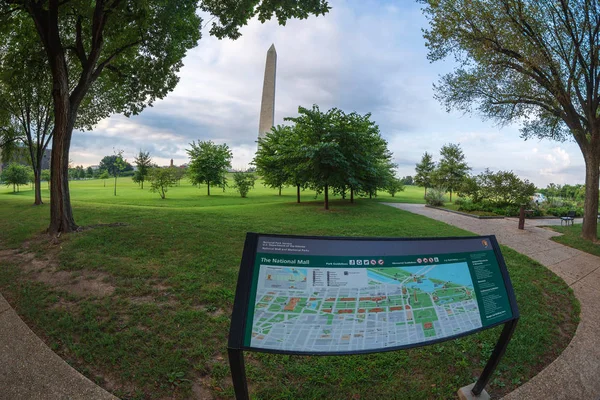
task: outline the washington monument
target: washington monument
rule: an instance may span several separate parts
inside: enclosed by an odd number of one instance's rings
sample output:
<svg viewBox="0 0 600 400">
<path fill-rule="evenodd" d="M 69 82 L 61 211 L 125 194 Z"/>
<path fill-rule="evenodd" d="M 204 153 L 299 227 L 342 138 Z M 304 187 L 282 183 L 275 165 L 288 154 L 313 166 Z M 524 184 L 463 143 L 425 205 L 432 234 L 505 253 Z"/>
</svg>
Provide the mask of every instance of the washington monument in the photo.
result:
<svg viewBox="0 0 600 400">
<path fill-rule="evenodd" d="M 267 53 L 265 70 L 263 87 L 258 138 L 264 138 L 274 125 L 275 94 L 276 72 L 277 55 L 274 44 L 269 49 Z"/>
</svg>

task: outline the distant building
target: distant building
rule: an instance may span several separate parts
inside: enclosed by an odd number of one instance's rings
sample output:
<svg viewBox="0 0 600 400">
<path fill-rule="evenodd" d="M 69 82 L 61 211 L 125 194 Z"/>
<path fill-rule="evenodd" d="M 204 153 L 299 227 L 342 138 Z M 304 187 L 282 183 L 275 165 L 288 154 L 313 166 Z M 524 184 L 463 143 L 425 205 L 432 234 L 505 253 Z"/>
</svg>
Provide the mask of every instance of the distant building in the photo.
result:
<svg viewBox="0 0 600 400">
<path fill-rule="evenodd" d="M 19 164 L 29 166 L 31 165 L 30 158 L 29 149 L 24 146 L 19 146 L 15 151 L 10 160 L 4 160 L 2 156 L 2 149 L 0 149 L 0 172 L 11 162 L 15 162 Z M 50 169 L 51 153 L 51 149 L 46 149 L 42 157 L 42 162 L 41 169 Z"/>
</svg>

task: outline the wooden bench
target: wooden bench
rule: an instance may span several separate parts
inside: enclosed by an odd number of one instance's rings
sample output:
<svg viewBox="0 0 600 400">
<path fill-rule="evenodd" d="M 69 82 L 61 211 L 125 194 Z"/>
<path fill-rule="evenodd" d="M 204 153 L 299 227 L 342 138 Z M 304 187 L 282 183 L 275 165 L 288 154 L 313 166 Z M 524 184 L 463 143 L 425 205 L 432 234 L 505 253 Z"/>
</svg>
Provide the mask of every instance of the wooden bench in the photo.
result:
<svg viewBox="0 0 600 400">
<path fill-rule="evenodd" d="M 575 211 L 569 211 L 566 216 L 561 217 L 561 227 L 563 224 L 564 221 L 568 227 L 569 224 L 573 225 L 574 219 L 576 214 Z"/>
</svg>

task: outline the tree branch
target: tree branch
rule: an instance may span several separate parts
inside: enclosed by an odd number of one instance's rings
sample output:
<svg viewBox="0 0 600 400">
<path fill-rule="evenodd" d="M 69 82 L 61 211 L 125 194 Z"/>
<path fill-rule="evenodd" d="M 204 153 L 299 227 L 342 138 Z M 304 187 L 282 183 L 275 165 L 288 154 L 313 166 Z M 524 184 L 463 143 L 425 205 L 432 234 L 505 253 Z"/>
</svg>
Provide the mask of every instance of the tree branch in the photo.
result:
<svg viewBox="0 0 600 400">
<path fill-rule="evenodd" d="M 116 57 L 128 49 L 134 47 L 142 42 L 138 40 L 128 44 L 121 47 L 116 50 L 108 57 L 102 62 L 98 66 L 92 75 L 92 79 L 94 80 L 98 78 L 102 72 L 104 68 L 108 66 Z"/>
</svg>

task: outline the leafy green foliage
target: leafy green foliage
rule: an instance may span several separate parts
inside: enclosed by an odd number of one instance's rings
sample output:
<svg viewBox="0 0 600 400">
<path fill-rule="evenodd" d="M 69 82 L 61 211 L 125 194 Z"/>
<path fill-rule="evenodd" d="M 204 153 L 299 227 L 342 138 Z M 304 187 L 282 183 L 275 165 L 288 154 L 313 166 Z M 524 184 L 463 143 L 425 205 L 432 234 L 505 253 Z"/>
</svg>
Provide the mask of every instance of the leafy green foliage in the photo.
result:
<svg viewBox="0 0 600 400">
<path fill-rule="evenodd" d="M 467 195 L 471 197 L 473 203 L 487 202 L 494 206 L 508 206 L 506 205 L 519 206 L 522 204 L 528 204 L 536 189 L 534 184 L 526 180 L 522 180 L 511 171 L 502 171 L 494 172 L 487 169 L 484 172 L 474 177 L 469 177 L 464 180 L 460 189 L 461 194 Z"/>
<path fill-rule="evenodd" d="M 435 187 L 437 188 L 432 188 L 426 193 L 425 198 L 426 204 L 433 206 L 442 206 L 444 205 L 444 201 L 445 191 L 443 188 L 439 188 Z"/>
<path fill-rule="evenodd" d="M 118 195 L 117 194 L 117 179 L 120 174 L 125 171 L 130 171 L 134 169 L 127 161 L 122 158 L 123 151 L 121 150 L 112 155 L 106 156 L 100 161 L 99 168 L 102 171 L 106 171 L 110 175 L 114 177 L 114 196 Z"/>
<path fill-rule="evenodd" d="M 234 188 L 238 190 L 242 198 L 246 198 L 248 193 L 250 189 L 254 187 L 255 182 L 257 178 L 254 174 L 246 172 L 236 172 L 233 174 L 234 184 Z"/>
<path fill-rule="evenodd" d="M 391 161 L 391 154 L 387 148 L 387 144 L 380 134 L 378 126 L 370 120 L 371 114 L 361 115 L 355 113 L 347 114 L 335 107 L 324 113 L 314 104 L 311 110 L 303 107 L 298 108 L 299 117 L 284 119 L 295 123 L 293 127 L 273 132 L 267 134 L 266 144 L 277 141 L 277 145 L 267 149 L 267 157 L 261 153 L 254 163 L 262 169 L 266 167 L 273 169 L 278 165 L 290 165 L 283 168 L 289 182 L 297 186 L 307 185 L 325 194 L 325 209 L 329 208 L 328 198 L 330 189 L 344 197 L 349 190 L 353 199 L 354 192 L 374 195 L 378 188 L 385 188 L 392 176 L 394 165 Z M 290 139 L 278 139 L 286 136 Z"/>
<path fill-rule="evenodd" d="M 293 18 L 305 19 L 312 15 L 325 15 L 330 9 L 326 0 L 321 0 L 301 1 L 297 0 L 282 2 L 263 0 L 203 0 L 198 3 L 201 10 L 209 13 L 214 16 L 208 23 L 212 23 L 210 34 L 215 36 L 220 39 L 226 38 L 235 39 L 239 38 L 241 34 L 239 30 L 247 21 L 256 16 L 262 22 L 270 20 L 274 15 L 280 25 L 285 25 L 287 20 Z"/>
<path fill-rule="evenodd" d="M 101 159 L 99 166 L 99 170 L 108 172 L 109 175 L 114 177 L 119 176 L 122 172 L 129 171 L 133 171 L 133 166 L 123 159 L 121 150 L 115 154 L 106 156 Z"/>
<path fill-rule="evenodd" d="M 435 169 L 435 164 L 432 157 L 429 153 L 425 152 L 420 162 L 416 164 L 415 172 L 414 183 L 418 186 L 425 188 L 425 194 L 427 194 L 427 189 L 433 186 L 433 173 Z"/>
<path fill-rule="evenodd" d="M 151 186 L 150 191 L 159 193 L 160 197 L 165 200 L 169 187 L 173 187 L 177 182 L 176 168 L 172 167 L 162 168 L 156 167 L 148 170 L 148 178 L 150 182 Z"/>
<path fill-rule="evenodd" d="M 440 151 L 441 158 L 434 175 L 434 179 L 436 182 L 436 186 L 440 186 L 446 188 L 450 193 L 450 202 L 452 202 L 452 192 L 459 188 L 463 180 L 467 175 L 470 168 L 467 164 L 462 150 L 458 144 L 449 144 L 443 146 Z"/>
<path fill-rule="evenodd" d="M 389 179 L 385 188 L 386 191 L 393 197 L 395 197 L 395 194 L 399 192 L 404 191 L 404 185 L 403 180 L 399 179 L 394 176 Z"/>
<path fill-rule="evenodd" d="M 152 160 L 149 152 L 144 152 L 140 150 L 138 155 L 134 158 L 134 162 L 137 168 L 135 172 L 133 178 L 133 182 L 141 184 L 141 189 L 143 189 L 143 185 L 149 173 L 149 171 L 152 165 Z"/>
<path fill-rule="evenodd" d="M 50 181 L 50 171 L 49 169 L 45 169 L 41 171 L 41 180 L 49 183 Z"/>
<path fill-rule="evenodd" d="M 19 186 L 28 184 L 31 180 L 30 176 L 32 172 L 30 168 L 26 166 L 19 164 L 15 163 L 11 163 L 4 169 L 0 175 L 0 180 L 7 186 L 13 185 L 13 192 L 19 191 Z"/>
<path fill-rule="evenodd" d="M 297 138 L 292 127 L 280 125 L 275 127 L 263 138 L 259 138 L 258 148 L 253 163 L 256 167 L 257 172 L 262 178 L 266 186 L 279 189 L 279 193 L 281 196 L 281 188 L 287 184 L 300 184 L 296 178 L 299 174 L 294 174 L 295 169 L 298 168 L 297 154 L 292 150 L 296 144 L 292 141 Z"/>
<path fill-rule="evenodd" d="M 227 180 L 226 175 L 227 171 L 231 166 L 232 152 L 226 144 L 217 145 L 211 141 L 200 141 L 196 144 L 195 142 L 190 143 L 191 148 L 186 150 L 190 158 L 190 163 L 188 169 L 188 176 L 193 185 L 207 184 L 207 193 L 210 197 L 210 185 L 225 187 Z"/>
<path fill-rule="evenodd" d="M 408 175 L 402 178 L 401 179 L 402 184 L 406 185 L 410 185 L 409 186 L 414 184 L 414 180 L 412 176 Z"/>
</svg>

